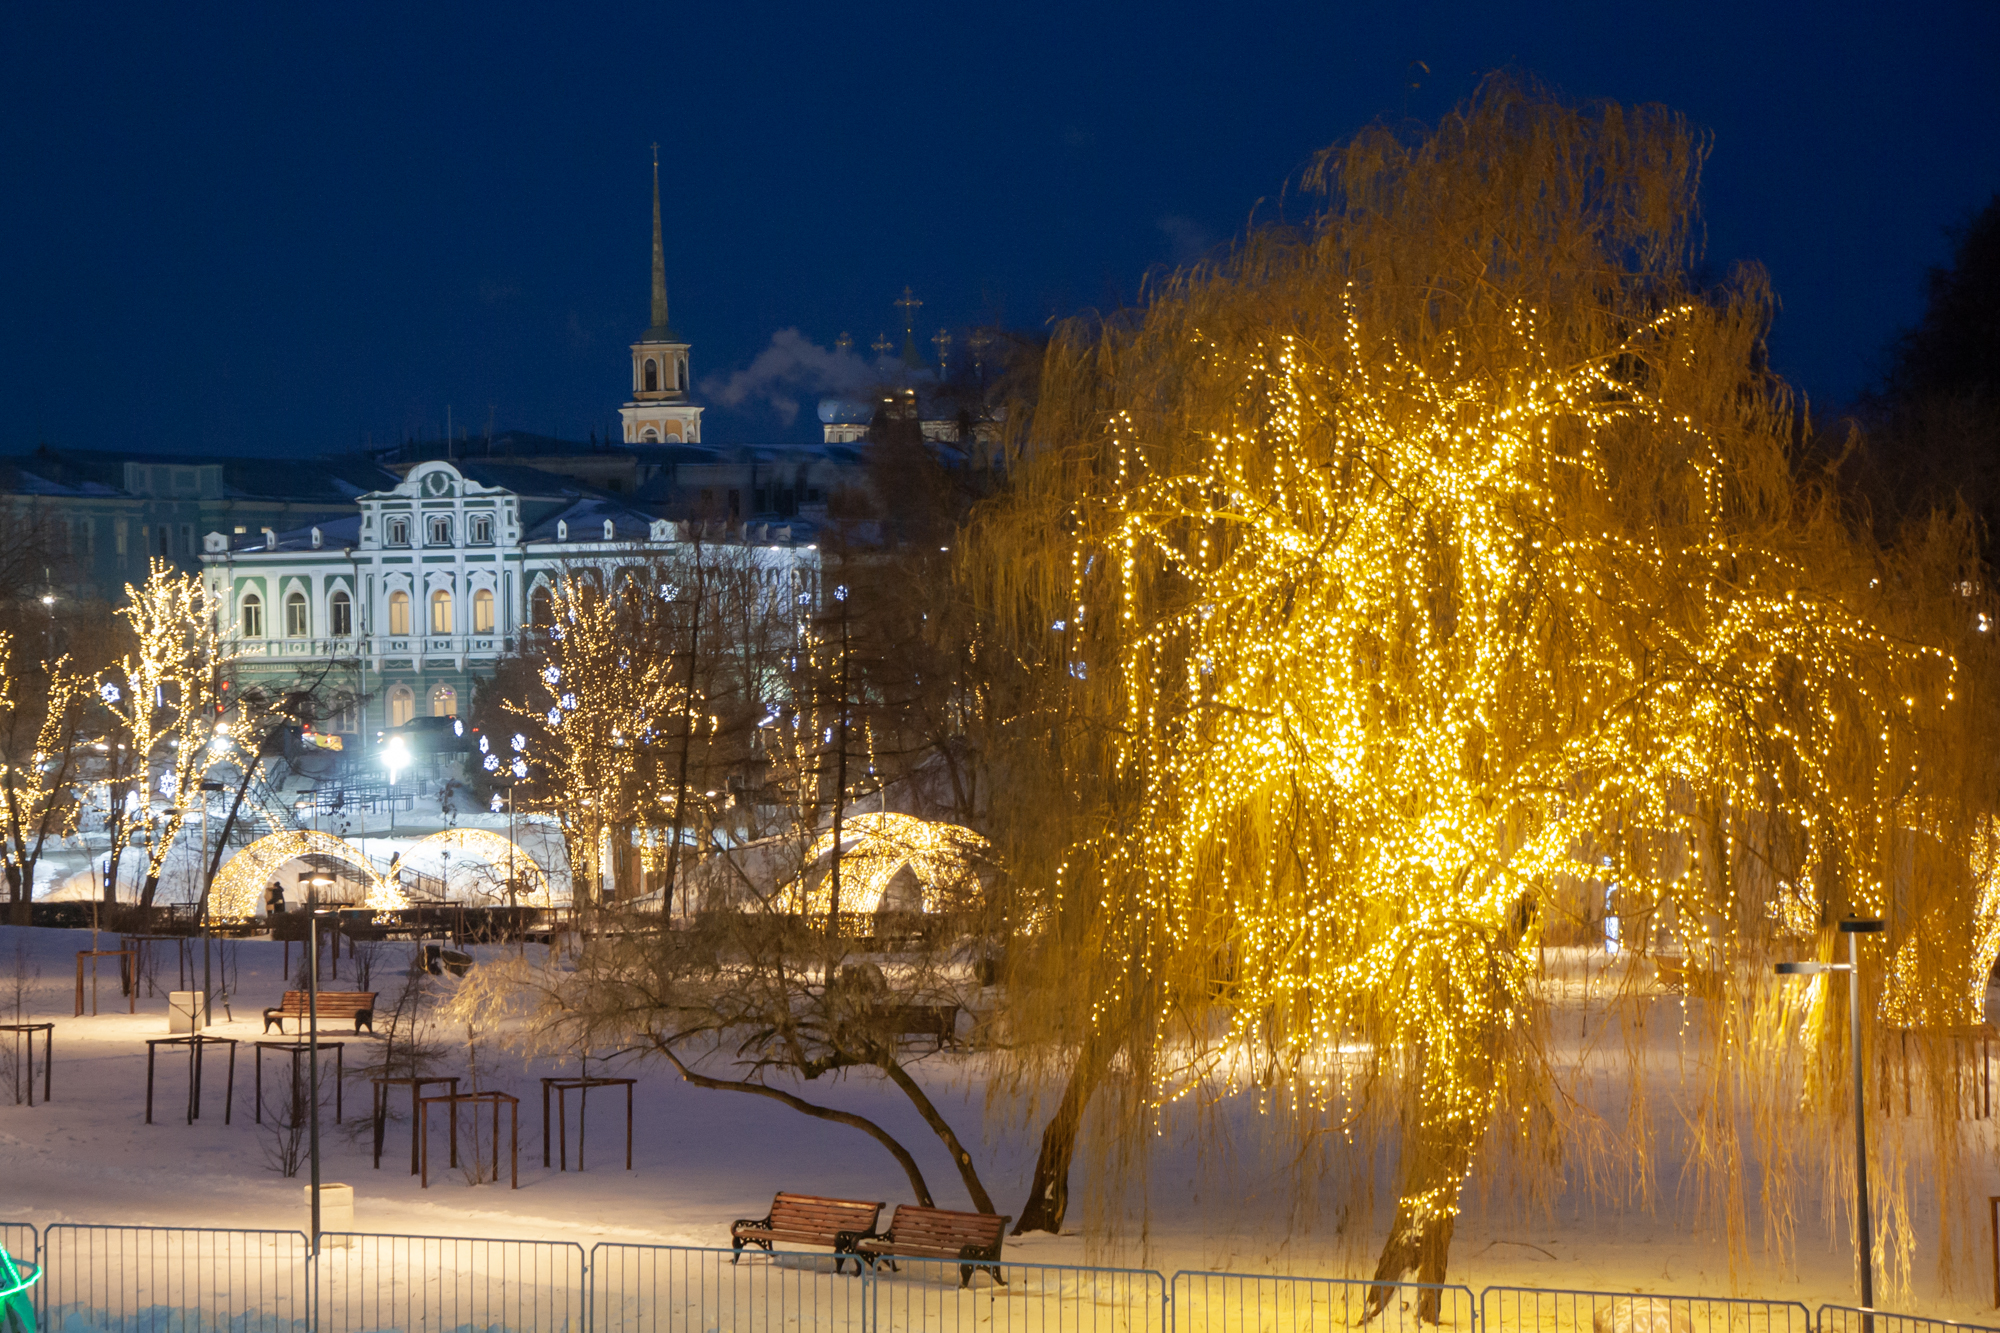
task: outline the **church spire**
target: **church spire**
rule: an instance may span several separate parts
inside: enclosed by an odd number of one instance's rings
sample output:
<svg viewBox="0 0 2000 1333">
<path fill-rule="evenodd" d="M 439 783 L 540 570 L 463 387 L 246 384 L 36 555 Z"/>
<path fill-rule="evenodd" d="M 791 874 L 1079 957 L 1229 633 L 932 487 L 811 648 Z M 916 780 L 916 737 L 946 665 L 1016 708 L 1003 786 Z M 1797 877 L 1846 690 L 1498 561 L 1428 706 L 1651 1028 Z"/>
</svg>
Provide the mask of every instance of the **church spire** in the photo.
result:
<svg viewBox="0 0 2000 1333">
<path fill-rule="evenodd" d="M 653 193 L 651 298 L 651 325 L 645 337 L 649 341 L 671 341 L 672 335 L 669 324 L 659 188 L 658 147 L 656 142 L 653 146 Z"/>
</svg>

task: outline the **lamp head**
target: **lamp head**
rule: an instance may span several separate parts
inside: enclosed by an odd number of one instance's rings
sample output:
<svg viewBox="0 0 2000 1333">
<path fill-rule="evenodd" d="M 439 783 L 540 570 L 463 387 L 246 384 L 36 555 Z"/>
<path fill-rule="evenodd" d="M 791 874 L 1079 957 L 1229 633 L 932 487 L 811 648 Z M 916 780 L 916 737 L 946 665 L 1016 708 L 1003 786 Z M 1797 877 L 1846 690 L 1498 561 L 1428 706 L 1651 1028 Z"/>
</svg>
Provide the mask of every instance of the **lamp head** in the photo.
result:
<svg viewBox="0 0 2000 1333">
<path fill-rule="evenodd" d="M 1839 922 L 1839 930 L 1843 933 L 1876 933 L 1884 930 L 1885 922 L 1877 917 L 1872 919 L 1845 919 Z"/>
</svg>

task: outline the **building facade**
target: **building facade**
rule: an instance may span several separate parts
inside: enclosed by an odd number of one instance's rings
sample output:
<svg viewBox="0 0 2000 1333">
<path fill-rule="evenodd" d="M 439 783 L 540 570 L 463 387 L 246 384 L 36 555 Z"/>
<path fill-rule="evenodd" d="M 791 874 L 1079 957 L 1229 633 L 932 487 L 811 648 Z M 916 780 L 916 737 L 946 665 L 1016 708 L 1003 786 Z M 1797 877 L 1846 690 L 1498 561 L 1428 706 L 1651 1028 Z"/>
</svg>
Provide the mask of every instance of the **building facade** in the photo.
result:
<svg viewBox="0 0 2000 1333">
<path fill-rule="evenodd" d="M 481 475 L 480 465 L 434 460 L 415 465 L 393 486 L 359 496 L 349 516 L 284 532 L 207 533 L 201 561 L 208 590 L 224 621 L 232 680 L 277 691 L 312 689 L 325 706 L 324 728 L 370 743 L 378 732 L 420 716 L 452 717 L 469 710 L 472 690 L 502 656 L 515 651 L 565 578 L 592 577 L 609 589 L 624 569 L 689 561 L 698 547 L 735 546 L 769 586 L 816 599 L 818 550 L 786 524 L 704 524 L 654 517 L 612 498 L 517 489 Z"/>
</svg>

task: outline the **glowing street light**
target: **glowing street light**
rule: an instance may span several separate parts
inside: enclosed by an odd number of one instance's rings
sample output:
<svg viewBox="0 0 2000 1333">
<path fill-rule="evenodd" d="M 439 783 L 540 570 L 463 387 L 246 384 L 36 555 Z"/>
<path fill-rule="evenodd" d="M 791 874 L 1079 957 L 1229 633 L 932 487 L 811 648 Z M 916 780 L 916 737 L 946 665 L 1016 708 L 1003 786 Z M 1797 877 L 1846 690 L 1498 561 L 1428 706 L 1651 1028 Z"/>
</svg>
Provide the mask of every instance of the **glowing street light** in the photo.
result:
<svg viewBox="0 0 2000 1333">
<path fill-rule="evenodd" d="M 1864 1071 L 1861 1016 L 1861 996 L 1858 967 L 1858 934 L 1882 932 L 1885 923 L 1879 919 L 1849 919 L 1840 921 L 1838 929 L 1848 937 L 1849 960 L 1844 964 L 1809 961 L 1780 963 L 1775 966 L 1778 976 L 1809 976 L 1846 971 L 1849 981 L 1850 1038 L 1854 1105 L 1858 1241 L 1857 1258 L 1861 1307 L 1873 1311 L 1872 1270 L 1872 1229 L 1867 1174 Z M 1866 1324 L 1872 1329 L 1872 1317 Z"/>
<path fill-rule="evenodd" d="M 389 783 L 394 786 L 401 770 L 409 766 L 410 756 L 404 736 L 398 735 L 390 738 L 386 745 L 383 762 L 389 773 Z"/>
</svg>

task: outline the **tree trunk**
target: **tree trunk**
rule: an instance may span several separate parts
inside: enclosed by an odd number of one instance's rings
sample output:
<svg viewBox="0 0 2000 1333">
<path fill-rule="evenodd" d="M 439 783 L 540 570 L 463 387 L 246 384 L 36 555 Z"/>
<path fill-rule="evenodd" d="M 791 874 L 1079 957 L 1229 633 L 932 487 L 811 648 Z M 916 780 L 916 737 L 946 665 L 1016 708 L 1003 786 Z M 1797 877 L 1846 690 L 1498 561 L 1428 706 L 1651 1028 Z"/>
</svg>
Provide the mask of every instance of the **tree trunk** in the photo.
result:
<svg viewBox="0 0 2000 1333">
<path fill-rule="evenodd" d="M 149 873 L 144 881 L 140 898 L 140 907 L 150 909 L 153 905 L 159 877 L 156 873 Z"/>
<path fill-rule="evenodd" d="M 667 1044 L 653 1036 L 653 1044 L 675 1067 L 685 1081 L 700 1087 L 718 1090 L 732 1090 L 770 1098 L 804 1114 L 861 1130 L 886 1148 L 903 1168 L 919 1206 L 934 1207 L 933 1199 L 915 1159 L 896 1139 L 878 1125 L 862 1116 L 810 1103 L 794 1095 L 766 1085 L 746 1081 L 717 1079 L 692 1071 Z"/>
<path fill-rule="evenodd" d="M 21 866 L 10 861 L 5 869 L 11 907 L 10 918 L 11 924 L 24 927 L 31 924 L 31 894 L 22 891 L 23 879 Z"/>
<path fill-rule="evenodd" d="M 1103 1070 L 1104 1058 L 1093 1041 L 1085 1043 L 1070 1074 L 1061 1101 L 1046 1127 L 1029 1191 L 1013 1234 L 1020 1235 L 1034 1230 L 1058 1234 L 1066 1215 L 1071 1165 L 1083 1114 Z"/>
<path fill-rule="evenodd" d="M 920 1087 L 893 1057 L 885 1055 L 877 1064 L 910 1099 L 926 1122 L 946 1145 L 977 1212 L 992 1215 L 997 1211 L 981 1181 L 971 1157 L 948 1123 Z"/>
</svg>

